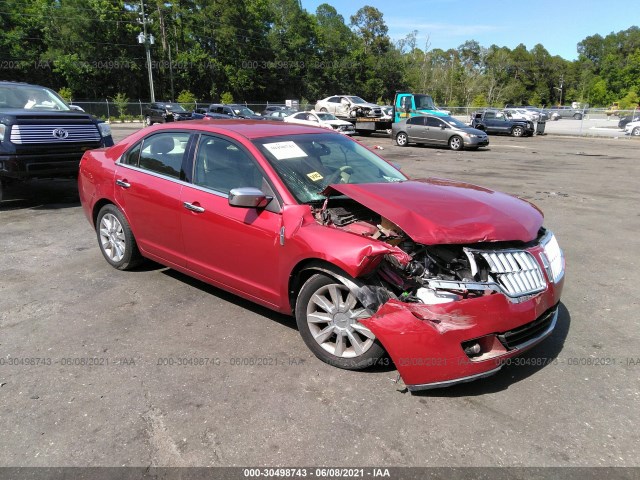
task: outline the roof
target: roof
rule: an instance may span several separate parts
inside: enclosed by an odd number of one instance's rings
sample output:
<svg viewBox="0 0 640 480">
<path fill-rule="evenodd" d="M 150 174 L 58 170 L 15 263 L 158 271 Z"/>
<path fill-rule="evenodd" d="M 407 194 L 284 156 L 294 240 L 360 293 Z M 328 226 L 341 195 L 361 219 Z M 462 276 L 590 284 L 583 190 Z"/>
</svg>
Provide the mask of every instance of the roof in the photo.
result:
<svg viewBox="0 0 640 480">
<path fill-rule="evenodd" d="M 234 119 L 224 120 L 204 120 L 191 120 L 176 122 L 172 122 L 160 125 L 150 128 L 165 129 L 174 129 L 178 128 L 193 129 L 222 133 L 226 131 L 235 133 L 243 136 L 249 139 L 253 139 L 274 136 L 315 133 L 330 133 L 327 129 L 319 127 L 307 126 L 299 124 L 279 122 L 266 120 L 238 120 Z"/>
</svg>

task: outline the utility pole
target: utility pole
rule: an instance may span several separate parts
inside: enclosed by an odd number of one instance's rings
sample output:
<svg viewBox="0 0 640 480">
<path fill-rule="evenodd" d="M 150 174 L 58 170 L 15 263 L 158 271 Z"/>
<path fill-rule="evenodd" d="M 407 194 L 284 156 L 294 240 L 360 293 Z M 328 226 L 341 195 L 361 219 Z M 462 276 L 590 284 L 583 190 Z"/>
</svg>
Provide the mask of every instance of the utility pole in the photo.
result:
<svg viewBox="0 0 640 480">
<path fill-rule="evenodd" d="M 554 89 L 559 90 L 560 94 L 559 106 L 563 105 L 562 104 L 563 85 L 563 74 L 560 79 L 560 86 L 558 87 L 554 87 Z"/>
<path fill-rule="evenodd" d="M 137 37 L 139 44 L 144 44 L 146 53 L 146 60 L 149 80 L 150 98 L 152 103 L 155 103 L 155 98 L 153 82 L 153 77 L 151 61 L 150 48 L 155 42 L 155 38 L 151 34 L 147 35 L 147 23 L 151 23 L 151 19 L 148 19 L 144 12 L 144 0 L 140 0 L 141 10 L 140 17 L 137 22 L 143 25 L 143 32 L 140 32 Z"/>
</svg>

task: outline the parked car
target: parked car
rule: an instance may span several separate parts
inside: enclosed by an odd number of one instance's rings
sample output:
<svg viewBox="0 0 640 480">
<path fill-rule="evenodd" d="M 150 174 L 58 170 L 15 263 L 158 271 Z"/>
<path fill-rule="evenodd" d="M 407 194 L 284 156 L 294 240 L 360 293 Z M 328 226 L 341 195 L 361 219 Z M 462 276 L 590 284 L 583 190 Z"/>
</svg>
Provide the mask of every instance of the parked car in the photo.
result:
<svg viewBox="0 0 640 480">
<path fill-rule="evenodd" d="M 267 120 L 283 121 L 285 117 L 287 117 L 298 111 L 282 110 L 276 110 L 278 111 L 273 111 L 268 114 L 263 114 L 264 118 Z"/>
<path fill-rule="evenodd" d="M 547 109 L 552 114 L 557 114 L 561 118 L 572 118 L 577 120 L 581 120 L 583 118 L 584 112 L 583 110 L 575 109 L 569 106 L 552 106 Z"/>
<path fill-rule="evenodd" d="M 115 147 L 87 152 L 82 159 L 78 184 L 82 207 L 97 236 L 99 248 L 108 264 L 120 270 L 132 269 L 145 257 L 281 313 L 295 316 L 302 339 L 319 359 L 341 369 L 362 369 L 379 362 L 386 350 L 410 390 L 441 387 L 494 374 L 510 359 L 550 336 L 556 325 L 565 267 L 563 254 L 554 235 L 543 227 L 543 213 L 525 200 L 474 185 L 443 179 L 412 180 L 380 157 L 344 134 L 288 123 L 243 121 L 193 122 L 154 126 L 132 134 Z"/>
<path fill-rule="evenodd" d="M 640 112 L 636 112 L 635 114 L 623 116 L 621 117 L 618 123 L 618 128 L 623 129 L 623 131 L 625 127 L 628 123 L 633 122 L 640 120 Z"/>
<path fill-rule="evenodd" d="M 534 122 L 535 121 L 537 122 L 540 117 L 540 114 L 532 111 L 527 110 L 522 107 L 512 107 L 506 108 L 503 111 L 509 118 L 517 120 L 526 120 Z"/>
<path fill-rule="evenodd" d="M 317 101 L 315 108 L 316 111 L 332 113 L 339 118 L 372 117 L 379 117 L 383 116 L 381 107 L 375 104 L 370 103 L 357 96 L 343 95 L 334 95 Z"/>
<path fill-rule="evenodd" d="M 626 135 L 640 136 L 640 121 L 633 121 L 635 122 L 631 122 L 627 123 L 624 130 Z"/>
<path fill-rule="evenodd" d="M 147 105 L 143 113 L 145 125 L 149 126 L 155 123 L 164 123 L 176 121 L 189 120 L 192 116 L 191 112 L 185 110 L 183 106 L 177 103 L 165 102 L 155 102 Z"/>
<path fill-rule="evenodd" d="M 265 120 L 261 115 L 257 114 L 247 107 L 243 105 L 229 104 L 210 104 L 208 111 L 214 113 L 226 115 L 230 117 L 257 120 Z"/>
<path fill-rule="evenodd" d="M 356 133 L 354 125 L 347 121 L 339 119 L 332 114 L 323 112 L 308 111 L 310 112 L 298 112 L 284 118 L 284 121 L 290 123 L 296 123 L 313 126 L 317 126 L 335 130 L 346 135 L 352 135 Z"/>
<path fill-rule="evenodd" d="M 489 146 L 489 139 L 487 133 L 470 127 L 466 124 L 450 116 L 421 115 L 409 118 L 392 124 L 392 137 L 396 139 L 397 146 L 407 146 L 411 143 L 447 146 L 452 150 L 475 149 L 481 146 Z"/>
<path fill-rule="evenodd" d="M 86 113 L 78 111 L 67 105 L 61 97 L 49 88 L 20 82 L 0 81 L 0 202 L 7 184 L 38 177 L 43 178 L 77 177 L 80 159 L 86 150 L 113 145 L 110 125 Z"/>
<path fill-rule="evenodd" d="M 274 116 L 271 114 L 278 112 L 287 112 L 287 115 L 289 114 L 297 112 L 298 110 L 293 109 L 284 105 L 267 105 L 265 109 L 263 110 L 262 115 L 265 116 Z M 282 118 L 286 115 L 285 115 L 280 118 Z"/>
<path fill-rule="evenodd" d="M 475 112 L 471 115 L 471 127 L 481 130 L 489 134 L 508 134 L 516 137 L 529 136 L 535 134 L 534 123 L 528 120 L 517 120 L 508 118 L 503 111 L 487 109 L 486 110 Z"/>
</svg>

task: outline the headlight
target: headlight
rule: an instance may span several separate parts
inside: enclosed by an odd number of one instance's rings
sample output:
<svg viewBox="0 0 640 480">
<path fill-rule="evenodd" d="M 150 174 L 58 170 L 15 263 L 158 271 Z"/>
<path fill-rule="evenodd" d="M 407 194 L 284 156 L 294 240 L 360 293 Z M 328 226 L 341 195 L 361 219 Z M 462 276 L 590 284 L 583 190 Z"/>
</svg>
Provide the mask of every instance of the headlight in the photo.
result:
<svg viewBox="0 0 640 480">
<path fill-rule="evenodd" d="M 4 140 L 4 138 L 6 130 L 6 125 L 0 123 L 0 142 Z"/>
<path fill-rule="evenodd" d="M 542 240 L 542 245 L 544 252 L 542 257 L 545 268 L 550 279 L 555 283 L 556 283 L 563 277 L 565 269 L 565 261 L 563 253 L 553 233 L 549 231 Z"/>
<path fill-rule="evenodd" d="M 98 127 L 101 135 L 104 138 L 112 135 L 110 124 L 103 122 L 102 123 L 98 123 Z"/>
</svg>

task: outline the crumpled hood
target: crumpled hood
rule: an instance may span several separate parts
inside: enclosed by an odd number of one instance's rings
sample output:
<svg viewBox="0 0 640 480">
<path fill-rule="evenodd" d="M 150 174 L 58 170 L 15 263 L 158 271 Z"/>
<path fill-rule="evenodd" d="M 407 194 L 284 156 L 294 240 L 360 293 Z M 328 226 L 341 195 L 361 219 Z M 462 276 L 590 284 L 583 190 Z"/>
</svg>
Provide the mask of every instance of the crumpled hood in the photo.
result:
<svg viewBox="0 0 640 480">
<path fill-rule="evenodd" d="M 438 244 L 458 244 L 500 241 L 518 241 L 527 242 L 536 238 L 543 221 L 543 213 L 533 205 L 516 197 L 469 184 L 434 178 L 390 183 L 358 184 L 335 184 L 327 187 L 326 194 L 331 195 L 333 190 L 350 198 L 386 218 L 397 225 L 416 242 L 429 245 Z"/>
</svg>

